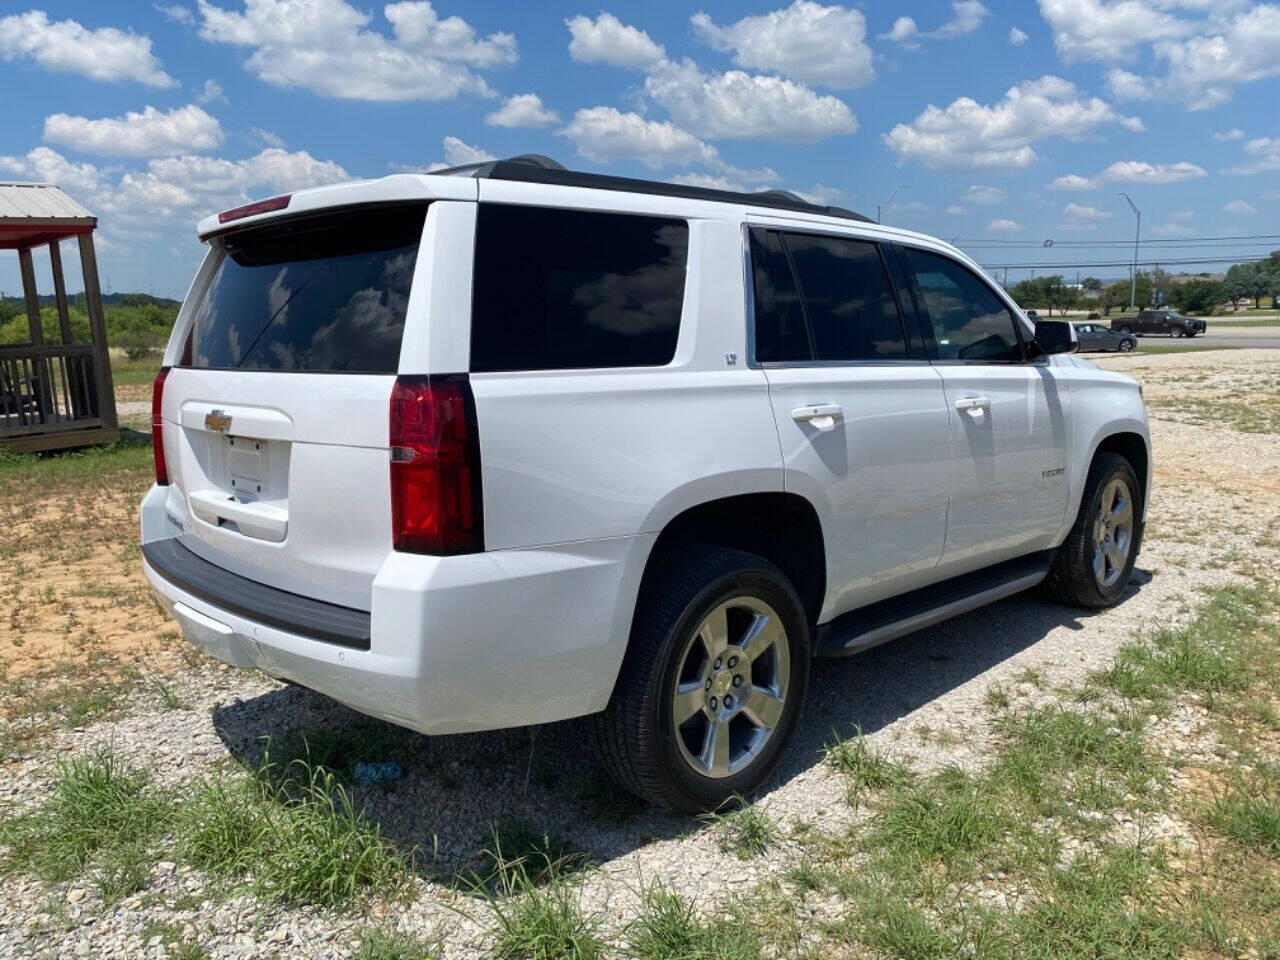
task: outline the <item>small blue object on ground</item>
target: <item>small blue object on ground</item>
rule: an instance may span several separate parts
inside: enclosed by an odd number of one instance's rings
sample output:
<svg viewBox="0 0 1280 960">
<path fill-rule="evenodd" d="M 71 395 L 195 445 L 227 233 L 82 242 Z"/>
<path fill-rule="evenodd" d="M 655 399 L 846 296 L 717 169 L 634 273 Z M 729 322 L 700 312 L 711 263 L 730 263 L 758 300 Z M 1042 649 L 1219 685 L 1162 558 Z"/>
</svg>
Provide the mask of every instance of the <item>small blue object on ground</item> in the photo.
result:
<svg viewBox="0 0 1280 960">
<path fill-rule="evenodd" d="M 399 779 L 402 773 L 401 766 L 394 761 L 372 762 L 358 761 L 354 767 L 354 778 L 361 783 L 380 783 L 393 781 Z"/>
</svg>

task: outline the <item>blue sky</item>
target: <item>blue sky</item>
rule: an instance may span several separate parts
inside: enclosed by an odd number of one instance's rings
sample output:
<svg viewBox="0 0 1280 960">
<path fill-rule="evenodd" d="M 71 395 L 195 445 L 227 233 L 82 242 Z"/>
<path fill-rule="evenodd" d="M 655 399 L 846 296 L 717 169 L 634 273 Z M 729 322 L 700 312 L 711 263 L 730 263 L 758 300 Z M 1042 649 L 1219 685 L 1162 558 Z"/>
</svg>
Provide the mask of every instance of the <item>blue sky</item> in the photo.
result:
<svg viewBox="0 0 1280 960">
<path fill-rule="evenodd" d="M 182 296 L 201 254 L 193 225 L 209 212 L 292 188 L 496 155 L 541 151 L 575 168 L 751 189 L 781 187 L 869 213 L 900 184 L 883 220 L 962 242 L 985 265 L 1127 259 L 1132 249 L 1078 244 L 1132 240 L 1135 220 L 1117 191 L 1129 192 L 1143 213 L 1144 259 L 1261 255 L 1279 243 L 1240 241 L 1214 247 L 1177 245 L 1205 237 L 1273 234 L 1280 203 L 1280 5 L 1227 0 L 1043 0 L 1028 2 L 789 3 L 470 3 L 412 0 L 384 5 L 334 0 L 70 0 L 33 6 L 6 0 L 0 18 L 0 179 L 53 180 L 99 215 L 100 268 L 111 289 Z M 18 290 L 16 255 L 0 252 L 0 290 Z M 1081 274 L 1120 277 L 1123 267 L 1097 267 Z"/>
</svg>

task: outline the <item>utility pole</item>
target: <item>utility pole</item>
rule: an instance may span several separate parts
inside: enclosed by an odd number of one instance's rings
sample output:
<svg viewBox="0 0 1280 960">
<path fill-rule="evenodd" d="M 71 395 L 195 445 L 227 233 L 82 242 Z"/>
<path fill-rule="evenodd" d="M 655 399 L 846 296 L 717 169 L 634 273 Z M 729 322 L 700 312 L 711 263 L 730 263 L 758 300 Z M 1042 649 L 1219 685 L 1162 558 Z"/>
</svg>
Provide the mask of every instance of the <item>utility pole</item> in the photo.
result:
<svg viewBox="0 0 1280 960">
<path fill-rule="evenodd" d="M 1138 263 L 1139 249 L 1141 216 L 1140 212 L 1127 193 L 1119 191 L 1118 195 L 1125 198 L 1136 218 L 1135 242 L 1133 263 L 1131 275 L 1131 309 L 1136 309 L 1136 276 Z"/>
<path fill-rule="evenodd" d="M 877 205 L 877 215 L 876 220 L 877 224 L 881 223 L 881 218 L 882 210 L 887 207 L 896 194 L 901 190 L 909 189 L 909 185 L 898 185 L 881 203 Z"/>
</svg>

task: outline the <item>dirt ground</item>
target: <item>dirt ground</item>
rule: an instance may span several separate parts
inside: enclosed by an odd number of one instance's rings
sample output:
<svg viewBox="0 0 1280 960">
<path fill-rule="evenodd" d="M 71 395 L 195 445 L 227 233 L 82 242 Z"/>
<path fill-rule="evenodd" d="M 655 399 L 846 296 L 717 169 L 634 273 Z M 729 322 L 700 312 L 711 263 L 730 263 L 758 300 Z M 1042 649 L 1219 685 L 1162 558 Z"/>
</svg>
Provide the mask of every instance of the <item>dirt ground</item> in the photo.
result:
<svg viewBox="0 0 1280 960">
<path fill-rule="evenodd" d="M 495 821 L 511 817 L 588 853 L 598 865 L 584 882 L 583 901 L 620 920 L 634 910 L 638 878 L 657 878 L 704 908 L 720 897 L 778 881 L 796 863 L 802 831 L 844 819 L 845 784 L 820 758 L 824 743 L 859 732 L 915 770 L 980 764 L 991 749 L 990 691 L 997 686 L 1031 695 L 1079 680 L 1106 665 L 1120 646 L 1154 625 L 1187 620 L 1206 590 L 1256 577 L 1275 583 L 1280 558 L 1280 351 L 1242 350 L 1090 358 L 1141 379 L 1150 408 L 1155 470 L 1147 539 L 1128 598 L 1113 610 L 1088 615 L 1021 596 L 851 659 L 816 666 L 806 713 L 786 761 L 757 804 L 782 825 L 784 838 L 770 853 L 748 862 L 725 855 L 709 830 L 647 810 L 615 818 L 600 815 L 598 796 L 583 791 L 591 771 L 576 724 L 457 737 L 397 739 L 406 776 L 393 789 L 361 796 L 387 837 L 428 850 L 446 873 L 484 847 Z M 22 676 L 135 669 L 169 675 L 179 696 L 123 703 L 90 722 L 47 731 L 58 753 L 108 741 L 129 757 L 154 765 L 167 781 L 238 762 L 252 765 L 264 735 L 358 725 L 361 718 L 317 695 L 179 654 L 172 623 L 149 598 L 136 544 L 136 505 L 149 479 L 144 467 L 92 488 L 56 486 L 18 497 L 12 484 L 0 487 L 0 520 L 10 532 L 0 553 L 0 658 L 6 665 L 10 716 L 24 712 L 13 697 L 34 695 Z M 358 918 L 306 909 L 263 908 L 241 897 L 174 911 L 158 895 L 105 907 L 89 892 L 67 908 L 73 921 L 57 941 L 65 955 L 89 945 L 95 955 L 126 956 L 146 943 L 146 924 L 169 919 L 197 930 L 208 956 L 329 956 L 348 949 Z M 422 878 L 397 916 L 407 929 L 443 931 L 449 956 L 480 957 L 483 926 L 459 915 L 457 892 L 440 879 Z M 0 764 L 0 794 L 20 804 L 36 802 L 48 779 L 48 746 L 18 750 Z M 37 926 L 46 887 L 23 878 L 10 893 L 13 916 L 0 916 L 0 955 L 26 955 L 18 945 Z M 154 880 L 163 891 L 201 892 L 198 876 Z"/>
<path fill-rule="evenodd" d="M 0 643 L 11 677 L 87 662 L 103 655 L 127 659 L 152 657 L 176 637 L 170 621 L 153 601 L 140 568 L 136 521 L 137 499 L 131 491 L 99 491 L 91 496 L 38 505 L 3 504 L 0 521 L 14 538 L 4 557 L 11 572 L 0 591 L 5 616 L 0 623 Z"/>
</svg>

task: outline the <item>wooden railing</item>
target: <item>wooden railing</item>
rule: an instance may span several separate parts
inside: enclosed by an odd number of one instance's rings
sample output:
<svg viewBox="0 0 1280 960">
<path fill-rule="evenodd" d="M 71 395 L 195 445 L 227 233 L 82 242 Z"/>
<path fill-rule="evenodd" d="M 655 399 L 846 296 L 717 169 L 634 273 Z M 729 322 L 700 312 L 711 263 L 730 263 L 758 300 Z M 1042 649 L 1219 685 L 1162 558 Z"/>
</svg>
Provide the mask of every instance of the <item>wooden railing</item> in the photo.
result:
<svg viewBox="0 0 1280 960">
<path fill-rule="evenodd" d="M 103 426 L 100 393 L 100 379 L 95 366 L 95 347 L 91 344 L 73 344 L 6 346 L 0 347 L 0 439 Z"/>
</svg>

